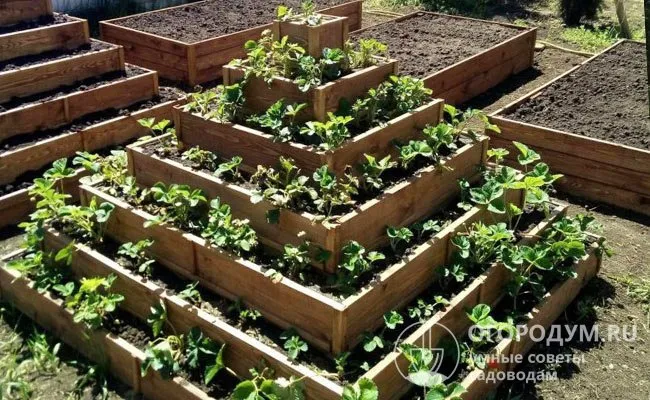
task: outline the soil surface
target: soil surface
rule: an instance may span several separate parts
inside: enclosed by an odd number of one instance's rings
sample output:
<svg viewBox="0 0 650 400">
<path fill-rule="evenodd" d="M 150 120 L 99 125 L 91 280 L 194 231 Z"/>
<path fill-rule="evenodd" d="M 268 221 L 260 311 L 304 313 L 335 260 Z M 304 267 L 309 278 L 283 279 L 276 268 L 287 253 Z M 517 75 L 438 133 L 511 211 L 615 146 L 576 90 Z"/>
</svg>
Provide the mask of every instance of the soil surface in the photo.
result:
<svg viewBox="0 0 650 400">
<path fill-rule="evenodd" d="M 116 24 L 130 28 L 170 38 L 188 43 L 192 43 L 268 24 L 274 19 L 278 5 L 283 4 L 299 9 L 300 0 L 268 0 L 264 1 L 256 0 L 211 0 L 203 2 L 132 17 L 117 21 Z M 318 0 L 316 5 L 321 9 L 331 7 L 346 2 L 342 0 Z"/>
<path fill-rule="evenodd" d="M 61 24 L 74 21 L 68 16 L 64 14 L 55 14 L 50 16 L 43 16 L 37 19 L 29 21 L 22 22 L 9 26 L 0 26 L 0 35 L 17 32 L 25 30 L 46 27 L 48 26 Z"/>
<path fill-rule="evenodd" d="M 0 72 L 5 72 L 53 61 L 62 60 L 74 56 L 78 56 L 117 47 L 115 45 L 103 42 L 93 41 L 92 42 L 72 50 L 57 50 L 41 53 L 37 55 L 32 55 L 16 58 L 6 61 L 0 63 Z"/>
<path fill-rule="evenodd" d="M 600 56 L 551 86 L 534 98 L 527 101 L 514 110 L 506 114 L 509 118 L 595 138 L 606 140 L 644 149 L 650 149 L 650 120 L 648 116 L 648 101 L 645 45 L 628 41 Z"/>
<path fill-rule="evenodd" d="M 146 70 L 131 65 L 127 65 L 125 71 L 115 71 L 95 77 L 82 80 L 70 85 L 61 86 L 52 90 L 25 97 L 16 98 L 10 101 L 0 105 L 0 112 L 4 112 L 16 108 L 26 106 L 32 104 L 43 103 L 69 94 L 91 90 L 103 85 L 116 83 L 124 80 L 147 72 Z"/>
<path fill-rule="evenodd" d="M 352 40 L 373 38 L 388 45 L 390 56 L 399 60 L 400 74 L 412 75 L 422 78 L 479 53 L 521 33 L 518 29 L 468 20 L 444 17 L 423 13 L 419 13 L 413 17 L 405 20 L 377 25 L 359 33 L 350 35 Z"/>
<path fill-rule="evenodd" d="M 159 95 L 149 100 L 137 103 L 126 108 L 118 109 L 110 109 L 88 115 L 75 121 L 71 124 L 58 128 L 41 131 L 28 135 L 23 135 L 15 136 L 5 141 L 0 149 L 0 155 L 6 152 L 31 145 L 43 140 L 73 132 L 77 132 L 95 125 L 117 117 L 129 115 L 134 112 L 147 109 L 168 101 L 178 99 L 185 94 L 178 89 L 166 87 L 161 87 Z"/>
</svg>

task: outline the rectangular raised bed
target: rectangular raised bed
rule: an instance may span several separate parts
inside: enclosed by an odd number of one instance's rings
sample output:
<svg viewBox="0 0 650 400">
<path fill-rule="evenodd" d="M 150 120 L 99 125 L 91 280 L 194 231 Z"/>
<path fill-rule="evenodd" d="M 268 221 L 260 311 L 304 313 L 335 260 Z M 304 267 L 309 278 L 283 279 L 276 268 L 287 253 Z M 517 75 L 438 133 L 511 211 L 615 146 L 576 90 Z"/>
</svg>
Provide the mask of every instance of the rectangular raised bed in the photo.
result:
<svg viewBox="0 0 650 400">
<path fill-rule="evenodd" d="M 0 142 L 17 135 L 31 133 L 39 130 L 52 129 L 72 122 L 77 119 L 89 114 L 111 108 L 119 109 L 151 98 L 158 95 L 158 77 L 156 71 L 143 70 L 143 73 L 86 90 L 74 92 L 69 94 L 41 102 L 30 104 L 0 113 Z"/>
<path fill-rule="evenodd" d="M 350 240 L 355 240 L 367 248 L 373 249 L 387 243 L 385 232 L 386 226 L 406 226 L 437 211 L 448 201 L 456 197 L 459 191 L 457 180 L 463 178 L 471 182 L 478 179 L 487 148 L 487 142 L 484 138 L 478 142 L 466 144 L 440 166 L 432 166 L 422 169 L 417 175 L 389 188 L 381 195 L 360 205 L 354 210 L 331 221 L 319 224 L 317 216 L 304 212 L 281 210 L 277 224 L 267 224 L 267 212 L 278 208 L 266 200 L 255 204 L 250 201 L 253 193 L 250 189 L 228 183 L 207 173 L 192 170 L 175 161 L 147 154 L 138 146 L 128 147 L 130 173 L 143 185 L 153 185 L 158 182 L 190 184 L 205 191 L 208 196 L 221 198 L 225 202 L 232 205 L 235 214 L 250 220 L 254 229 L 278 248 L 287 243 L 299 244 L 306 240 L 331 252 L 332 256 L 325 265 L 315 265 L 327 272 L 334 272 L 340 260 L 339 250 Z"/>
<path fill-rule="evenodd" d="M 140 368 L 145 359 L 144 352 L 123 339 L 104 330 L 88 331 L 81 325 L 74 322 L 72 312 L 66 308 L 63 300 L 52 298 L 48 292 L 41 294 L 33 287 L 33 282 L 20 278 L 18 274 L 0 267 L 0 295 L 42 327 L 91 360 L 102 365 L 106 364 L 114 376 L 147 398 L 159 400 L 210 400 L 209 396 L 191 383 L 179 377 L 168 380 L 162 379 L 158 373 L 151 372 L 145 377 L 141 377 Z"/>
<path fill-rule="evenodd" d="M 125 116 L 117 117 L 101 123 L 90 126 L 81 130 L 67 133 L 46 139 L 30 145 L 14 149 L 0 154 L 0 184 L 10 183 L 25 172 L 37 170 L 58 159 L 73 156 L 78 151 L 87 151 L 92 152 L 102 148 L 124 143 L 136 137 L 149 134 L 149 130 L 141 126 L 137 121 L 143 118 L 169 119 L 172 107 L 182 101 L 175 100 L 159 104 L 149 109 L 138 111 Z"/>
<path fill-rule="evenodd" d="M 0 197 L 0 229 L 12 225 L 22 222 L 28 219 L 29 215 L 35 210 L 35 204 L 31 201 L 31 197 L 29 194 L 30 188 L 24 188 Z M 77 169 L 74 176 L 68 178 L 64 178 L 63 185 L 65 193 L 71 195 L 70 202 L 75 203 L 79 201 L 79 195 L 78 184 L 80 178 L 88 174 L 84 169 Z"/>
<path fill-rule="evenodd" d="M 526 103 L 544 95 L 546 90 L 551 90 L 565 82 L 569 82 L 571 90 L 579 92 L 581 87 L 572 82 L 579 78 L 582 70 L 590 67 L 622 46 L 634 45 L 632 41 L 621 41 L 550 82 L 492 114 L 490 120 L 501 128 L 501 133 L 491 135 L 492 147 L 511 147 L 511 141 L 523 142 L 537 150 L 554 171 L 566 176 L 556 184 L 558 189 L 570 194 L 632 210 L 650 216 L 650 150 L 634 147 L 570 132 L 560 129 L 523 122 L 510 114 Z M 584 122 L 596 126 L 592 129 L 606 130 L 605 124 L 615 115 L 600 115 L 588 116 L 594 122 Z M 641 120 L 627 122 L 642 131 L 646 128 Z M 594 97 L 593 93 L 585 91 L 582 98 L 586 104 Z M 617 99 L 610 96 L 612 114 L 616 112 Z M 611 64 L 612 72 L 629 61 L 622 61 L 617 65 Z M 636 76 L 627 76 L 631 82 L 640 77 Z M 641 110 L 647 120 L 647 109 Z M 633 90 L 626 84 L 624 90 Z M 645 51 L 645 47 L 639 45 L 639 49 Z M 623 85 L 617 79 L 614 84 Z M 621 96 L 633 96 L 629 92 Z M 603 86 L 603 92 L 607 91 L 607 86 Z M 590 110 L 584 106 L 584 113 Z M 557 102 L 562 102 L 562 98 L 557 98 Z M 570 118 L 579 118 L 576 114 Z M 511 158 L 516 153 L 511 152 Z"/>
<path fill-rule="evenodd" d="M 89 32 L 87 22 L 81 19 L 65 16 L 71 21 L 52 25 L 24 30 L 0 35 L 0 61 L 9 60 L 18 57 L 37 54 L 48 51 L 60 49 L 70 49 L 78 47 L 89 42 Z"/>
<path fill-rule="evenodd" d="M 41 16 L 50 15 L 52 14 L 52 7 L 51 0 L 3 0 L 0 4 L 0 26 L 12 25 L 22 21 L 35 19 Z"/>
<path fill-rule="evenodd" d="M 88 53 L 76 55 L 66 58 L 6 71 L 0 73 L 0 103 L 8 101 L 15 97 L 25 96 L 50 90 L 63 85 L 67 85 L 87 78 L 118 70 L 124 70 L 125 66 L 123 49 L 119 46 L 110 46 L 112 47 Z"/>
<path fill-rule="evenodd" d="M 354 296 L 340 302 L 286 278 L 277 283 L 266 277 L 261 267 L 245 260 L 236 258 L 207 244 L 204 239 L 164 226 L 153 226 L 146 228 L 142 224 L 154 217 L 92 187 L 81 185 L 81 202 L 87 204 L 93 197 L 116 205 L 106 232 L 117 241 L 136 241 L 147 237 L 155 240 L 150 253 L 162 264 L 194 280 L 199 280 L 205 286 L 230 299 L 241 299 L 264 314 L 266 318 L 283 327 L 293 326 L 317 347 L 336 354 L 352 347 L 360 340 L 360 335 L 381 325 L 386 309 L 398 308 L 414 298 L 431 283 L 434 278 L 432 271 L 446 262 L 450 253 L 450 240 L 458 232 L 465 230 L 472 223 L 486 217 L 486 213 L 480 209 L 474 208 L 434 237 L 414 250 L 408 257 L 382 272 L 372 285 L 364 288 Z M 521 192 L 511 192 L 512 202 L 521 201 Z"/>
<path fill-rule="evenodd" d="M 120 25 L 120 22 L 133 16 L 104 21 L 100 23 L 101 36 L 103 40 L 125 46 L 127 61 L 158 71 L 162 77 L 194 85 L 218 79 L 222 77 L 222 67 L 233 59 L 242 57 L 246 54 L 243 48 L 246 41 L 258 39 L 263 31 L 272 28 L 271 20 L 274 17 L 270 15 L 268 24 L 233 33 L 191 43 L 173 39 L 133 29 Z M 349 30 L 361 28 L 362 10 L 362 1 L 357 0 L 320 10 L 320 12 L 329 15 L 349 17 Z M 179 6 L 137 15 L 151 14 L 161 16 L 159 20 L 164 21 L 164 13 L 175 8 L 197 6 L 208 3 L 207 1 L 190 5 Z"/>
<path fill-rule="evenodd" d="M 243 163 L 254 169 L 259 165 L 273 166 L 277 164 L 280 156 L 288 157 L 294 160 L 297 166 L 308 172 L 314 171 L 323 165 L 328 165 L 329 169 L 337 173 L 342 173 L 348 165 L 354 166 L 363 159 L 363 153 L 379 155 L 389 153 L 394 147 L 394 141 L 407 141 L 421 134 L 421 130 L 428 124 L 435 125 L 442 120 L 444 105 L 442 100 L 434 100 L 429 103 L 348 140 L 334 150 L 324 151 L 297 143 L 281 143 L 274 141 L 273 136 L 239 124 L 221 123 L 207 120 L 198 115 L 183 111 L 181 107 L 174 108 L 174 119 L 177 136 L 184 147 L 198 146 L 206 150 L 212 151 L 226 158 L 237 156 L 243 156 Z"/>
<path fill-rule="evenodd" d="M 291 361 L 283 354 L 214 316 L 169 293 L 152 281 L 141 278 L 102 254 L 83 245 L 76 244 L 71 267 L 75 275 L 82 277 L 107 276 L 112 275 L 117 276 L 111 288 L 126 297 L 121 307 L 144 322 L 150 316 L 151 308 L 163 301 L 166 306 L 168 317 L 167 321 L 180 333 L 185 333 L 193 327 L 199 327 L 204 334 L 217 342 L 226 344 L 225 364 L 240 377 L 250 376 L 250 368 L 258 365 L 263 362 L 281 376 L 307 377 L 303 380 L 309 399 L 340 398 L 337 386 L 322 376 L 315 374 L 306 367 Z M 57 250 L 69 244 L 71 239 L 51 229 L 45 232 L 45 248 Z"/>
<path fill-rule="evenodd" d="M 514 370 L 519 364 L 515 361 L 517 355 L 525 356 L 535 344 L 530 335 L 530 329 L 534 326 L 541 326 L 548 330 L 551 325 L 565 310 L 592 278 L 597 275 L 602 263 L 602 258 L 596 255 L 594 248 L 587 255 L 573 267 L 578 276 L 556 285 L 545 295 L 543 301 L 532 311 L 532 316 L 527 324 L 527 334 L 517 339 L 507 339 L 499 343 L 492 353 L 498 360 L 509 360 L 509 362 L 502 362 L 496 367 L 500 371 Z M 479 400 L 484 398 L 486 394 L 496 389 L 503 382 L 499 380 L 487 380 L 487 374 L 480 370 L 474 370 L 460 383 L 468 391 L 462 396 L 462 400 Z"/>
<path fill-rule="evenodd" d="M 536 28 L 527 28 L 514 25 L 435 13 L 416 12 L 408 15 L 351 33 L 351 39 L 372 38 L 388 43 L 391 56 L 400 60 L 400 73 L 414 75 L 424 80 L 426 86 L 433 90 L 433 95 L 451 104 L 460 104 L 493 87 L 511 75 L 523 71 L 533 65 Z M 431 70 L 425 74 L 416 73 L 427 61 L 414 56 L 423 52 L 435 54 L 439 60 L 449 60 L 449 54 L 464 48 L 472 49 L 473 43 L 478 35 L 490 34 L 490 29 L 505 29 L 514 31 L 509 38 L 488 48 L 478 50 L 474 53 L 468 53 L 467 57 L 437 70 Z M 417 30 L 409 30 L 410 20 L 418 18 L 433 18 L 437 20 L 426 23 L 428 29 L 440 29 L 439 37 L 424 38 L 422 32 Z M 461 24 L 471 25 L 461 29 L 455 28 L 454 32 L 458 32 L 457 38 L 462 44 L 448 39 L 449 33 L 444 31 L 446 26 L 452 27 Z M 439 54 L 434 53 L 435 47 L 450 48 Z M 404 23 L 404 27 L 391 30 L 391 25 Z"/>
<path fill-rule="evenodd" d="M 398 68 L 397 60 L 390 59 L 382 61 L 376 65 L 352 73 L 304 92 L 300 90 L 299 85 L 289 79 L 276 77 L 269 85 L 263 78 L 250 77 L 244 88 L 244 93 L 246 100 L 245 106 L 248 110 L 258 113 L 264 112 L 278 100 L 283 99 L 285 104 L 304 103 L 308 105 L 300 114 L 298 121 L 305 121 L 314 120 L 325 121 L 328 117 L 327 112 L 334 112 L 339 108 L 341 100 L 345 99 L 351 102 L 367 93 L 369 89 L 377 87 L 391 76 L 397 74 Z M 225 65 L 223 69 L 223 81 L 225 85 L 231 85 L 244 79 L 246 69 L 232 65 Z"/>
<path fill-rule="evenodd" d="M 289 42 L 298 44 L 304 48 L 308 54 L 317 59 L 321 57 L 323 48 L 337 49 L 336 48 L 342 49 L 348 38 L 349 29 L 347 17 L 325 16 L 324 14 L 319 25 L 309 25 L 296 21 L 285 21 L 277 20 L 273 21 L 272 29 L 274 40 L 278 41 L 287 35 Z"/>
</svg>

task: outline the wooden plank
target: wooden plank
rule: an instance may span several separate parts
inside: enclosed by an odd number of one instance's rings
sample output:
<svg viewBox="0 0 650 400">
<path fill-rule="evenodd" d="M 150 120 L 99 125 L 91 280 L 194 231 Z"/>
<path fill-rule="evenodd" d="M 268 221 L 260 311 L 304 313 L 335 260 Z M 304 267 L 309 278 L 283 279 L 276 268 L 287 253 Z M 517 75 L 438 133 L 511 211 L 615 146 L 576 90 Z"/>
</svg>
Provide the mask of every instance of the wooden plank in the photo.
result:
<svg viewBox="0 0 650 400">
<path fill-rule="evenodd" d="M 96 112 L 111 108 L 120 109 L 141 101 L 147 100 L 157 95 L 157 74 L 153 71 L 149 71 L 142 74 L 87 90 L 80 91 L 45 101 L 9 110 L 0 114 L 0 141 L 22 134 L 28 134 L 39 130 L 52 129 L 64 125 L 84 116 Z"/>
<path fill-rule="evenodd" d="M 443 98 L 447 103 L 458 105 L 484 92 L 497 85 L 509 77 L 529 68 L 531 65 L 530 59 L 531 55 L 527 52 L 523 52 L 513 58 L 506 61 L 500 65 L 489 70 L 475 75 L 464 82 L 449 90 L 438 94 L 437 97 Z"/>
<path fill-rule="evenodd" d="M 0 184 L 5 184 L 10 183 L 19 176 L 28 171 L 37 170 L 58 159 L 73 155 L 78 151 L 83 151 L 83 144 L 80 132 L 72 132 L 43 140 L 37 143 L 0 154 Z"/>
<path fill-rule="evenodd" d="M 35 210 L 35 205 L 31 201 L 29 193 L 30 188 L 25 188 L 5 195 L 0 198 L 0 229 L 4 228 L 11 225 L 17 224 L 28 219 L 30 213 Z M 64 192 L 71 195 L 70 202 L 75 204 L 79 199 L 78 182 L 80 178 L 88 174 L 84 169 L 77 169 L 73 177 L 68 178 L 64 178 Z"/>
<path fill-rule="evenodd" d="M 35 19 L 42 16 L 52 14 L 51 6 L 49 2 L 51 0 L 3 0 L 0 4 L 0 26 L 10 25 L 18 23 L 23 21 Z"/>
<path fill-rule="evenodd" d="M 650 174 L 650 151 L 561 131 L 512 120 L 499 114 L 492 114 L 489 120 L 501 128 L 502 133 L 491 136 L 505 140 L 522 142 L 541 151 L 550 150 L 573 157 L 578 156 L 585 159 L 615 166 L 633 171 Z"/>
<path fill-rule="evenodd" d="M 0 103 L 8 101 L 15 97 L 25 96 L 51 90 L 63 85 L 68 85 L 80 80 L 118 70 L 123 70 L 124 66 L 121 55 L 122 50 L 119 46 L 70 57 L 65 59 L 57 60 L 4 72 L 0 72 Z"/>
<path fill-rule="evenodd" d="M 125 54 L 128 56 L 132 49 L 127 46 L 136 44 L 143 47 L 154 49 L 181 57 L 185 57 L 187 50 L 187 43 L 137 30 L 112 23 L 113 20 L 100 21 L 100 35 L 102 40 L 121 45 L 123 40 L 125 44 Z"/>
<path fill-rule="evenodd" d="M 73 21 L 55 25 L 26 30 L 0 35 L 0 61 L 4 61 L 19 57 L 37 54 L 48 51 L 60 49 L 74 49 L 90 41 L 86 29 L 87 21 L 70 17 Z"/>
</svg>

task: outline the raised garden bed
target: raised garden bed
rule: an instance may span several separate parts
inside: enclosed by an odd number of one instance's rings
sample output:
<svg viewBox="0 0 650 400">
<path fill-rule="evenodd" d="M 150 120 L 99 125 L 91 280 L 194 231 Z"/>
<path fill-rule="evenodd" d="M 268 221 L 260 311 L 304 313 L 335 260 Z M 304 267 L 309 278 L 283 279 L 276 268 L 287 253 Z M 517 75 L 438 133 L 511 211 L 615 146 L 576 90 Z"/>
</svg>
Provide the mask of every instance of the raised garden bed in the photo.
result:
<svg viewBox="0 0 650 400">
<path fill-rule="evenodd" d="M 323 399 L 340 397 L 341 390 L 333 383 L 302 365 L 290 361 L 287 356 L 234 327 L 224 320 L 191 304 L 152 281 L 138 276 L 103 254 L 84 245 L 76 244 L 71 268 L 74 274 L 81 277 L 107 276 L 112 274 L 117 277 L 112 287 L 115 291 L 124 295 L 126 301 L 120 306 L 142 321 L 146 321 L 151 312 L 151 307 L 158 305 L 160 301 L 164 302 L 168 315 L 168 321 L 178 333 L 186 333 L 193 327 L 199 327 L 204 334 L 217 342 L 226 344 L 225 364 L 240 377 L 250 376 L 250 368 L 263 362 L 278 374 L 287 377 L 305 377 L 305 388 L 310 398 Z M 45 234 L 45 245 L 47 249 L 58 250 L 69 244 L 72 239 L 50 228 Z"/>
<path fill-rule="evenodd" d="M 326 164 L 333 172 L 342 173 L 348 165 L 355 165 L 363 158 L 363 154 L 387 154 L 394 146 L 394 141 L 407 141 L 418 135 L 427 124 L 434 125 L 441 121 L 444 107 L 442 100 L 434 100 L 429 103 L 352 138 L 334 150 L 324 151 L 298 143 L 282 143 L 275 141 L 272 135 L 239 124 L 223 123 L 207 120 L 199 115 L 184 111 L 179 107 L 174 107 L 174 119 L 177 135 L 183 146 L 190 147 L 195 146 L 218 153 L 224 157 L 244 156 L 243 163 L 254 169 L 259 165 L 275 165 L 280 156 L 291 157 L 298 166 L 307 171 L 313 171 Z"/>
<path fill-rule="evenodd" d="M 496 85 L 508 77 L 532 66 L 536 36 L 536 28 L 525 28 L 514 25 L 427 12 L 416 12 L 405 16 L 351 33 L 350 39 L 373 38 L 388 45 L 391 57 L 399 60 L 401 73 L 423 79 L 426 86 L 432 89 L 434 97 L 441 98 L 451 104 L 460 104 Z"/>
<path fill-rule="evenodd" d="M 356 240 L 366 248 L 373 249 L 385 244 L 388 240 L 385 235 L 386 226 L 404 226 L 419 220 L 442 207 L 445 203 L 457 196 L 459 191 L 457 180 L 462 178 L 472 181 L 478 179 L 481 167 L 484 163 L 488 143 L 483 136 L 479 141 L 465 144 L 448 158 L 444 160 L 441 166 L 435 165 L 423 168 L 414 176 L 397 183 L 377 197 L 364 202 L 346 214 L 324 223 L 318 223 L 318 216 L 305 212 L 296 212 L 289 210 L 280 210 L 278 224 L 267 224 L 267 212 L 278 208 L 266 200 L 255 204 L 251 203 L 252 189 L 228 183 L 208 173 L 193 170 L 175 161 L 158 157 L 142 149 L 141 145 L 128 147 L 130 170 L 140 184 L 151 185 L 161 182 L 190 184 L 205 191 L 210 198 L 218 197 L 232 206 L 237 214 L 251 221 L 252 226 L 263 236 L 280 248 L 287 243 L 300 243 L 306 239 L 330 252 L 332 256 L 325 265 L 316 265 L 328 272 L 334 272 L 340 260 L 339 250 L 347 241 Z M 156 144 L 153 139 L 149 144 Z"/>
<path fill-rule="evenodd" d="M 158 95 L 158 77 L 156 72 L 126 65 L 128 70 L 119 79 L 108 79 L 91 86 L 84 84 L 75 86 L 71 93 L 60 96 L 48 94 L 16 108 L 12 108 L 0 113 L 0 142 L 14 136 L 31 133 L 39 130 L 52 129 L 72 122 L 86 115 L 112 108 L 120 109 L 135 103 L 149 99 Z"/>
<path fill-rule="evenodd" d="M 147 398 L 162 400 L 207 400 L 212 398 L 194 385 L 181 377 L 176 377 L 170 380 L 164 380 L 159 374 L 150 372 L 146 377 L 141 377 L 140 368 L 145 359 L 145 353 L 132 343 L 103 329 L 92 331 L 86 330 L 83 325 L 74 322 L 72 312 L 66 308 L 63 300 L 54 298 L 47 292 L 40 294 L 33 286 L 32 282 L 22 278 L 15 272 L 0 267 L 0 291 L 2 298 L 9 301 L 27 316 L 88 358 L 99 364 L 106 363 L 113 375 L 133 389 L 135 393 L 140 393 Z"/>
<path fill-rule="evenodd" d="M 237 1 L 207 0 L 196 4 L 179 6 L 147 13 L 101 22 L 100 26 L 101 36 L 103 40 L 124 46 L 127 61 L 158 71 L 162 77 L 194 85 L 218 79 L 222 76 L 222 67 L 233 59 L 243 57 L 245 53 L 243 47 L 246 41 L 258 39 L 263 30 L 271 29 L 276 7 L 282 2 L 277 0 L 260 2 L 251 0 L 247 3 Z M 316 3 L 325 7 L 319 11 L 329 15 L 349 17 L 349 30 L 361 28 L 362 8 L 362 1 L 345 2 L 334 0 Z M 297 6 L 299 1 L 288 1 L 289 5 Z"/>
<path fill-rule="evenodd" d="M 283 327 L 295 327 L 318 348 L 336 354 L 355 345 L 361 339 L 360 335 L 379 326 L 386 310 L 403 306 L 429 286 L 434 278 L 432 271 L 446 262 L 449 254 L 450 240 L 456 233 L 464 230 L 469 224 L 485 217 L 485 212 L 475 208 L 463 215 L 428 241 L 417 247 L 409 255 L 380 273 L 376 279 L 353 296 L 343 300 L 333 298 L 316 289 L 304 286 L 285 277 L 276 283 L 265 275 L 266 268 L 212 247 L 202 238 L 167 226 L 156 225 L 145 228 L 144 223 L 151 220 L 153 216 L 105 193 L 99 188 L 81 185 L 81 202 L 87 204 L 93 197 L 116 205 L 107 228 L 107 234 L 119 242 L 136 241 L 150 237 L 156 242 L 150 249 L 151 255 L 164 265 L 175 271 L 183 273 L 188 279 L 197 280 L 210 289 L 229 299 L 239 299 L 261 311 L 267 319 Z"/>
<path fill-rule="evenodd" d="M 144 135 L 149 133 L 148 129 L 141 126 L 137 121 L 143 118 L 169 119 L 172 107 L 182 101 L 177 93 L 173 91 L 161 91 L 161 97 L 148 101 L 136 104 L 126 109 L 107 111 L 85 117 L 70 126 L 48 131 L 44 131 L 29 136 L 27 142 L 5 143 L 4 149 L 0 150 L 0 184 L 6 184 L 11 182 L 19 176 L 28 171 L 37 170 L 58 159 L 72 156 L 78 151 L 93 151 L 114 145 L 126 142 L 133 138 Z"/>
<path fill-rule="evenodd" d="M 26 96 L 50 90 L 63 85 L 68 85 L 80 80 L 110 72 L 125 69 L 124 54 L 122 47 L 96 41 L 92 41 L 89 45 L 70 51 L 57 51 L 43 53 L 39 55 L 21 57 L 0 63 L 0 104 L 9 101 L 14 97 Z"/>
<path fill-rule="evenodd" d="M 53 18 L 55 23 L 42 26 L 31 27 L 31 28 L 3 34 L 0 31 L 0 61 L 4 61 L 19 57 L 38 54 L 49 51 L 61 49 L 73 49 L 89 42 L 89 35 L 88 26 L 86 21 L 65 15 L 58 14 L 54 14 Z"/>
<path fill-rule="evenodd" d="M 23 21 L 35 19 L 44 16 L 52 14 L 52 6 L 50 0 L 3 0 L 0 4 L 0 26 L 4 26 L 16 24 Z"/>
<path fill-rule="evenodd" d="M 525 143 L 538 150 L 553 170 L 566 175 L 556 186 L 564 192 L 650 215 L 650 123 L 648 119 L 647 81 L 644 43 L 622 41 L 538 89 L 491 115 L 491 122 L 501 127 L 501 134 L 492 135 L 491 144 L 496 147 L 511 147 L 510 142 L 514 140 Z"/>
<path fill-rule="evenodd" d="M 344 99 L 352 102 L 357 98 L 366 94 L 369 89 L 377 87 L 392 75 L 396 75 L 398 71 L 398 60 L 381 60 L 377 65 L 359 70 L 335 80 L 313 88 L 305 92 L 300 90 L 300 86 L 292 80 L 276 76 L 269 85 L 263 78 L 250 77 L 246 83 L 244 90 L 246 101 L 245 105 L 247 109 L 256 113 L 263 112 L 280 99 L 284 99 L 286 104 L 303 103 L 308 104 L 307 108 L 301 112 L 299 119 L 305 121 L 314 120 L 325 121 L 329 112 L 334 112 L 340 107 L 340 101 Z M 245 75 L 245 68 L 233 65 L 225 65 L 223 69 L 223 81 L 226 86 L 242 81 Z"/>
</svg>

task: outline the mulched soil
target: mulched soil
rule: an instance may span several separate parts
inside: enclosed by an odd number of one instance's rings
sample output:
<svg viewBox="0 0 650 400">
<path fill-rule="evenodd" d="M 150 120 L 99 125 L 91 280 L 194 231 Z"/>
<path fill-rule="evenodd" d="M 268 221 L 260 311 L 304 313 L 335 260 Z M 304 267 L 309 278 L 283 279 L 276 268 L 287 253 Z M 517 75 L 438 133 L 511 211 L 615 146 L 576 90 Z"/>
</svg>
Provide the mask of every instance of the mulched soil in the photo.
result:
<svg viewBox="0 0 650 400">
<path fill-rule="evenodd" d="M 13 137 L 5 141 L 0 149 L 0 155 L 8 151 L 14 150 L 34 144 L 45 139 L 63 135 L 67 133 L 80 131 L 89 127 L 109 120 L 117 117 L 129 115 L 134 112 L 150 108 L 165 102 L 178 99 L 184 95 L 184 93 L 175 88 L 161 87 L 159 96 L 146 101 L 137 103 L 129 107 L 117 110 L 111 109 L 88 115 L 75 121 L 71 124 L 66 126 L 54 129 L 42 131 L 28 135 L 21 135 Z"/>
<path fill-rule="evenodd" d="M 127 18 L 115 23 L 119 25 L 189 43 L 195 42 L 228 34 L 271 23 L 275 16 L 275 12 L 278 5 L 283 4 L 299 9 L 300 0 L 211 0 L 200 3 Z M 321 9 L 344 3 L 344 0 L 317 0 L 317 6 Z"/>
<path fill-rule="evenodd" d="M 352 40 L 373 38 L 388 45 L 390 56 L 399 60 L 399 69 L 401 74 L 411 75 L 422 78 L 479 53 L 504 41 L 522 33 L 522 31 L 514 28 L 470 20 L 459 19 L 423 13 L 419 13 L 412 17 L 401 21 L 390 22 L 372 27 L 362 32 L 350 35 Z"/>
<path fill-rule="evenodd" d="M 5 72 L 53 61 L 65 59 L 74 56 L 83 55 L 116 47 L 115 45 L 103 42 L 93 41 L 92 42 L 72 50 L 54 50 L 36 55 L 32 55 L 16 58 L 6 61 L 0 63 L 0 72 Z"/>
<path fill-rule="evenodd" d="M 61 86 L 52 90 L 25 97 L 16 98 L 0 105 L 0 112 L 5 112 L 12 109 L 29 105 L 46 102 L 62 96 L 77 92 L 82 92 L 90 90 L 106 84 L 119 82 L 124 80 L 147 72 L 146 70 L 128 64 L 125 71 L 115 71 L 95 77 L 82 80 L 70 85 Z"/>
<path fill-rule="evenodd" d="M 21 22 L 13 25 L 7 26 L 0 26 L 0 35 L 8 34 L 25 30 L 39 28 L 71 22 L 74 20 L 68 16 L 64 14 L 55 14 L 51 16 L 43 16 L 33 20 Z"/>
<path fill-rule="evenodd" d="M 648 84 L 645 45 L 627 41 L 583 66 L 571 74 L 559 80 L 534 98 L 527 101 L 506 115 L 510 118 L 525 122 L 644 149 L 650 150 L 650 120 L 648 116 Z"/>
</svg>

